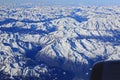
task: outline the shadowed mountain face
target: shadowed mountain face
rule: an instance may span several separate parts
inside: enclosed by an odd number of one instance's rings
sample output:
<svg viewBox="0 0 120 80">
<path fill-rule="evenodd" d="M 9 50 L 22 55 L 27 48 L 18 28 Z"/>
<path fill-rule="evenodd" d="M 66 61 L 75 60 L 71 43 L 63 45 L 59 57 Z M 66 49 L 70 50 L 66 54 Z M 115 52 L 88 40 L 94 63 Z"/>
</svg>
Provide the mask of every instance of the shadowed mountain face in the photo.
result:
<svg viewBox="0 0 120 80">
<path fill-rule="evenodd" d="M 12 80 L 24 79 L 31 80 L 29 79 L 36 80 L 54 80 L 52 79 L 59 80 L 80 80 L 78 79 L 88 80 L 89 78 L 90 72 L 90 68 L 92 67 L 95 62 L 103 60 L 116 60 L 120 59 L 119 57 L 120 51 L 120 14 L 119 7 L 87 7 L 83 6 L 85 7 L 51 7 L 17 8 L 6 8 L 0 7 L 0 18 L 1 16 L 0 23 L 0 66 L 1 76 L 3 75 L 4 76 L 0 79 L 14 79 Z"/>
<path fill-rule="evenodd" d="M 9 23 L 16 22 L 17 20 L 10 18 L 6 19 L 4 21 L 0 21 L 0 25 L 8 24 Z"/>
</svg>

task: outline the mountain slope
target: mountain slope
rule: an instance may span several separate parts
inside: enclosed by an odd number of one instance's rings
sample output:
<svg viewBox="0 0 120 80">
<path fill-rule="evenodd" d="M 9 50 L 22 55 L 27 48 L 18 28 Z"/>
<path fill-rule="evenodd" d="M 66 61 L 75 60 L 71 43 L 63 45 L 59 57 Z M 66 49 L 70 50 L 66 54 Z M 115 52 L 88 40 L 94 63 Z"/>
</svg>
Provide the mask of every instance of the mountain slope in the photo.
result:
<svg viewBox="0 0 120 80">
<path fill-rule="evenodd" d="M 10 75 L 13 80 L 14 76 L 32 76 L 39 77 L 42 79 L 48 79 L 46 78 L 41 78 L 41 75 L 47 76 L 49 79 L 53 80 L 54 78 L 57 80 L 61 80 L 61 75 L 68 74 L 64 76 L 66 76 L 65 80 L 70 80 L 67 76 L 71 76 L 71 78 L 71 79 L 76 80 L 80 78 L 83 79 L 87 80 L 89 76 L 89 70 L 95 62 L 103 60 L 119 60 L 120 58 L 120 43 L 120 8 L 118 7 L 70 7 L 72 8 L 66 7 L 45 7 L 23 8 L 11 8 L 0 7 L 0 70 L 10 74 Z M 51 75 L 55 72 L 58 76 Z"/>
</svg>

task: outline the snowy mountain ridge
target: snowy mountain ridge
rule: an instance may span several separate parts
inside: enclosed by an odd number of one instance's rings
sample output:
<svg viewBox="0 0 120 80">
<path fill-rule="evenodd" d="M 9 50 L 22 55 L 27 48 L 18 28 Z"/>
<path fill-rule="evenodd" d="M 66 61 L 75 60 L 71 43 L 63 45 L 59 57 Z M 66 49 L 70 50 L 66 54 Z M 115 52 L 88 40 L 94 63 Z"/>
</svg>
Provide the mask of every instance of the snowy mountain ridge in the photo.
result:
<svg viewBox="0 0 120 80">
<path fill-rule="evenodd" d="M 60 80 L 62 79 L 57 76 L 53 75 L 51 76 L 56 76 L 54 78 L 49 76 L 55 72 L 53 71 L 59 69 L 58 71 L 61 75 L 61 71 L 63 73 L 68 72 L 68 76 L 72 74 L 74 74 L 73 80 L 76 80 L 80 78 L 83 79 L 88 80 L 89 70 L 95 62 L 103 60 L 119 60 L 120 58 L 120 23 L 120 7 L 88 7 L 84 6 L 82 7 L 45 7 L 23 8 L 10 8 L 0 7 L 0 70 L 5 72 L 11 75 L 11 78 L 15 79 L 14 78 L 13 76 L 35 76 L 39 77 L 43 80 L 47 78 L 42 78 L 41 75 L 47 76 L 46 75 L 51 78 L 48 78 L 52 80 L 55 78 L 56 80 Z M 67 80 L 67 78 L 64 79 Z"/>
</svg>

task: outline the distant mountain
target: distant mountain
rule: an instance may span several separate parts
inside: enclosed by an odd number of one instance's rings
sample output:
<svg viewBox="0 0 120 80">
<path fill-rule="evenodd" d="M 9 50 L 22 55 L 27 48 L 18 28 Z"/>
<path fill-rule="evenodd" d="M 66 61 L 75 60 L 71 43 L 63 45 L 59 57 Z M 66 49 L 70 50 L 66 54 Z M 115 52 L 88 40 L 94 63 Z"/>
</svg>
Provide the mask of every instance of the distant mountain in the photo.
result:
<svg viewBox="0 0 120 80">
<path fill-rule="evenodd" d="M 92 68 L 93 64 L 99 61 L 104 60 L 119 60 L 120 58 L 120 7 L 89 7 L 83 6 L 81 7 L 48 7 L 18 8 L 12 8 L 0 7 L 0 70 L 1 72 L 0 77 L 5 80 L 7 78 L 14 80 L 22 79 L 25 80 L 61 80 L 77 80 L 81 79 L 86 80 L 89 78 L 91 68 Z"/>
</svg>

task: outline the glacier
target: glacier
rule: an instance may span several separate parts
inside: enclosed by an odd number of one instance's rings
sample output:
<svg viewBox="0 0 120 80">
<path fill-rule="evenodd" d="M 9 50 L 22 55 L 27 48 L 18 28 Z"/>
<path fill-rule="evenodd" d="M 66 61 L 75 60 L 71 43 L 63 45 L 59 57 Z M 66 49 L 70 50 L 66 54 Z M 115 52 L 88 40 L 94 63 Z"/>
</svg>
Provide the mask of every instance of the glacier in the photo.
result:
<svg viewBox="0 0 120 80">
<path fill-rule="evenodd" d="M 60 6 L 52 7 L 47 6 L 43 7 L 15 8 L 2 7 L 1 5 L 0 10 L 0 70 L 1 76 L 0 74 L 1 79 L 7 79 L 16 80 L 20 79 L 27 80 L 33 79 L 31 80 L 88 80 L 89 78 L 91 69 L 92 69 L 93 64 L 99 61 L 108 60 L 120 60 L 120 8 L 119 6 L 115 6 L 109 7 L 111 6 L 104 7 L 106 6 L 97 7 L 93 6 L 91 7 L 87 6 L 73 7 L 58 7 Z"/>
</svg>

